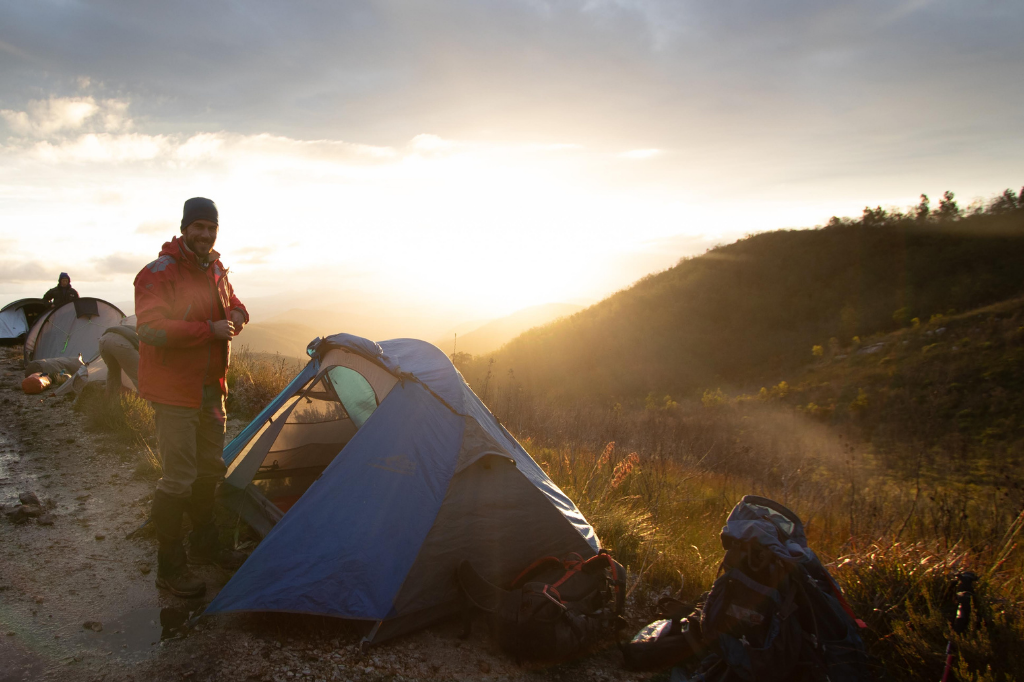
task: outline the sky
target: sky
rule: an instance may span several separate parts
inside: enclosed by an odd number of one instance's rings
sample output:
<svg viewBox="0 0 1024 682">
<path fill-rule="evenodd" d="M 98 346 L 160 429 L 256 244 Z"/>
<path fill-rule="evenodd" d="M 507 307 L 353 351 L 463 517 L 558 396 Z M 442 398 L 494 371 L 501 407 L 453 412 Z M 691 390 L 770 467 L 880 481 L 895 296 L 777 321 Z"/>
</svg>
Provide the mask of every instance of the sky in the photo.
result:
<svg viewBox="0 0 1024 682">
<path fill-rule="evenodd" d="M 546 302 L 592 303 L 652 272 L 755 231 L 821 225 L 832 215 L 859 215 L 865 205 L 906 207 L 950 189 L 966 204 L 1024 184 L 1024 86 L 1024 3 L 1007 0 L 852 0 L 847 2 L 704 0 L 472 0 L 325 2 L 110 2 L 0 0 L 0 301 L 43 293 L 65 269 L 82 294 L 130 302 L 134 275 L 178 229 L 182 202 L 193 195 L 216 200 L 222 221 L 218 248 L 241 298 L 267 320 L 286 308 L 324 307 L 409 320 L 409 336 L 435 333 L 425 326 L 491 318 Z"/>
</svg>

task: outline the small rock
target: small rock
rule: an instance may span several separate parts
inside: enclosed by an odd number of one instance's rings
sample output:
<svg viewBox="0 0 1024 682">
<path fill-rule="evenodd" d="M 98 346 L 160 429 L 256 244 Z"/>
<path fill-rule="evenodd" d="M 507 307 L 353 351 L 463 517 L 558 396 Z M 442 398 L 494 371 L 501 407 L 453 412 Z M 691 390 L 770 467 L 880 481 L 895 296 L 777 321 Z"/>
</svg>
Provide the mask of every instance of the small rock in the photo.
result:
<svg viewBox="0 0 1024 682">
<path fill-rule="evenodd" d="M 37 496 L 34 492 L 24 492 L 19 494 L 19 501 L 24 505 L 30 505 L 41 506 L 41 502 Z"/>
<path fill-rule="evenodd" d="M 490 673 L 491 669 L 490 665 L 485 661 L 479 661 L 478 667 L 481 673 L 486 674 Z"/>
<path fill-rule="evenodd" d="M 16 632 L 12 630 L 8 630 L 7 632 L 6 630 L 6 636 L 15 636 L 16 634 Z"/>
<path fill-rule="evenodd" d="M 95 632 L 101 632 L 103 628 L 101 622 L 97 621 L 87 621 L 83 623 L 83 628 Z"/>
<path fill-rule="evenodd" d="M 100 533 L 96 533 L 98 534 L 95 534 L 95 538 L 97 541 L 101 541 L 105 539 L 105 534 Z"/>
<path fill-rule="evenodd" d="M 151 565 L 146 562 L 140 562 L 138 565 L 139 571 L 144 575 L 148 575 L 151 571 Z"/>
<path fill-rule="evenodd" d="M 6 519 L 15 524 L 22 524 L 28 521 L 29 517 L 25 512 L 25 506 L 21 506 L 5 512 Z"/>
<path fill-rule="evenodd" d="M 38 517 L 36 521 L 38 525 L 47 526 L 52 526 L 54 523 L 54 519 L 52 515 L 45 513 Z"/>
<path fill-rule="evenodd" d="M 36 604 L 42 604 L 45 600 L 43 596 L 35 596 L 34 600 Z"/>
<path fill-rule="evenodd" d="M 36 518 L 42 515 L 43 511 L 41 507 L 37 505 L 31 504 L 25 504 L 20 507 L 24 515 L 29 518 Z"/>
</svg>

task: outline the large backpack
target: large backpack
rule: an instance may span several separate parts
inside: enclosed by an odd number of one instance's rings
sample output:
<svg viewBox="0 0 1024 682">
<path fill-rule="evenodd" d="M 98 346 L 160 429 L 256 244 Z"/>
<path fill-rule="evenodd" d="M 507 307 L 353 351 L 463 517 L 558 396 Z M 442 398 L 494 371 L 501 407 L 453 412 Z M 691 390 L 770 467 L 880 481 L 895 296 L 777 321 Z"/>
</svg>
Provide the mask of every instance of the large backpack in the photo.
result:
<svg viewBox="0 0 1024 682">
<path fill-rule="evenodd" d="M 457 576 L 465 607 L 474 607 L 486 612 L 494 635 L 500 647 L 518 660 L 524 658 L 562 659 L 576 656 L 602 635 L 613 631 L 622 625 L 625 585 L 625 570 L 603 549 L 598 555 L 585 560 L 575 553 L 563 559 L 549 556 L 537 560 L 516 577 L 508 590 L 495 587 L 479 576 L 467 560 L 459 566 Z"/>
<path fill-rule="evenodd" d="M 856 618 L 837 584 L 807 544 L 802 522 L 791 510 L 776 502 L 759 496 L 745 496 L 730 514 L 721 535 L 725 555 L 712 588 L 689 619 L 692 632 L 699 632 L 703 653 L 695 646 L 688 667 L 694 680 L 713 682 L 825 682 L 868 682 L 873 678 L 859 630 L 866 626 Z"/>
</svg>

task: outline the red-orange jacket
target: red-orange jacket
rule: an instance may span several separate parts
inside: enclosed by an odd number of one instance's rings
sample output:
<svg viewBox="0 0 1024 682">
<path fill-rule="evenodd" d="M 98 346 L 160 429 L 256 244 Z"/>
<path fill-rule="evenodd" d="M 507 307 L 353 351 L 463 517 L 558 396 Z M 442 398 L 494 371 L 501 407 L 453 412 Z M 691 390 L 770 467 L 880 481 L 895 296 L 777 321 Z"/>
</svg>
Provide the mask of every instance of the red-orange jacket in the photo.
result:
<svg viewBox="0 0 1024 682">
<path fill-rule="evenodd" d="M 240 310 L 248 322 L 248 313 L 234 293 L 218 254 L 213 252 L 214 261 L 204 270 L 194 254 L 186 248 L 180 236 L 163 245 L 159 258 L 143 268 L 135 278 L 135 301 L 140 349 L 138 376 L 140 396 L 153 402 L 186 407 L 201 407 L 204 385 L 217 384 L 223 394 L 227 395 L 226 374 L 230 356 L 230 341 L 215 339 L 212 322 L 225 319 L 231 310 Z"/>
</svg>

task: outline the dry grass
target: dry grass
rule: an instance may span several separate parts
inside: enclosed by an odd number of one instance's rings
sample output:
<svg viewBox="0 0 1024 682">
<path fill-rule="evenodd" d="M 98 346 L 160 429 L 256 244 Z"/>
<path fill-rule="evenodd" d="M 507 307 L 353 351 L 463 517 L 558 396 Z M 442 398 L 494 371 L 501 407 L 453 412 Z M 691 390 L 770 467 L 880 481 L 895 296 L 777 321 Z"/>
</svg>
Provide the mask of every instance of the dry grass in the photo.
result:
<svg viewBox="0 0 1024 682">
<path fill-rule="evenodd" d="M 92 389 L 84 392 L 78 407 L 85 413 L 88 427 L 109 433 L 123 443 L 134 446 L 139 456 L 137 473 L 149 477 L 159 477 L 161 468 L 158 457 L 154 451 L 155 445 L 155 414 L 150 404 L 135 393 L 122 392 L 117 403 L 108 403 L 104 391 Z"/>
<path fill-rule="evenodd" d="M 301 367 L 297 360 L 278 355 L 252 352 L 246 345 L 233 354 L 227 376 L 229 391 L 227 406 L 229 414 L 245 419 L 251 419 L 285 388 L 294 377 Z"/>
<path fill-rule="evenodd" d="M 731 508 L 744 493 L 760 494 L 786 503 L 805 520 L 811 547 L 822 557 L 869 628 L 863 633 L 870 652 L 884 662 L 894 679 L 935 680 L 941 676 L 952 601 L 950 581 L 957 571 L 970 569 L 980 574 L 981 618 L 968 634 L 959 639 L 959 680 L 1012 680 L 1024 666 L 1024 590 L 1021 585 L 1024 557 L 1017 545 L 1024 521 L 1017 508 L 995 506 L 982 488 L 931 481 L 923 495 L 874 470 L 869 457 L 850 456 L 852 446 L 815 428 L 801 430 L 799 421 L 779 417 L 785 429 L 705 405 L 618 415 L 620 432 L 631 434 L 629 446 L 586 444 L 587 436 L 567 426 L 591 424 L 580 412 L 560 417 L 562 445 L 544 446 L 524 435 L 523 442 L 552 478 L 580 507 L 603 541 L 629 569 L 632 603 L 642 616 L 661 593 L 672 592 L 689 601 L 711 587 L 723 552 L 718 535 Z M 738 455 L 735 462 L 712 458 L 709 444 L 694 435 L 701 433 Z M 690 438 L 672 444 L 642 439 L 653 430 Z M 665 420 L 689 425 L 679 431 Z M 686 456 L 686 444 L 701 448 Z M 816 455 L 809 452 L 810 443 L 817 443 Z"/>
<path fill-rule="evenodd" d="M 883 661 L 894 679 L 934 681 L 941 675 L 950 614 L 950 578 L 960 569 L 979 573 L 980 617 L 969 633 L 957 639 L 959 680 L 1018 680 L 1024 663 L 1024 554 L 1018 546 L 1024 522 L 1019 506 L 994 489 L 923 472 L 913 480 L 899 479 L 877 467 L 869 447 L 806 416 L 756 401 L 739 406 L 710 397 L 700 403 L 678 404 L 670 399 L 651 399 L 643 409 L 555 407 L 532 400 L 513 385 L 491 395 L 492 408 L 554 480 L 578 504 L 603 541 L 630 570 L 630 602 L 641 617 L 665 591 L 692 600 L 712 585 L 723 553 L 718 535 L 730 510 L 743 494 L 760 494 L 781 501 L 804 518 L 811 547 L 823 558 L 869 629 L 863 633 L 870 652 Z M 230 412 L 254 415 L 285 386 L 297 369 L 286 360 L 242 351 L 232 360 Z M 147 444 L 153 431 L 152 412 L 145 402 L 132 395 L 114 409 L 89 413 L 92 421 L 132 442 Z"/>
</svg>

